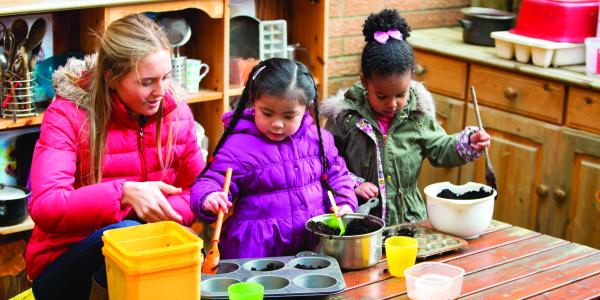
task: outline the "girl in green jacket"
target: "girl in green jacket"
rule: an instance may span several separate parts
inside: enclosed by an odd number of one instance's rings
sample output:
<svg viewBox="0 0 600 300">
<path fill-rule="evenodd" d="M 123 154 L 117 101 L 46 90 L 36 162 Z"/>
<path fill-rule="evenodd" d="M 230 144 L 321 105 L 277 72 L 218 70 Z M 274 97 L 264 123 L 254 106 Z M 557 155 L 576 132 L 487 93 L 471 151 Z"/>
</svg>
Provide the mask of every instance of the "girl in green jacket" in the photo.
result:
<svg viewBox="0 0 600 300">
<path fill-rule="evenodd" d="M 490 146 L 490 135 L 472 126 L 455 135 L 448 135 L 437 122 L 435 116 L 435 106 L 431 95 L 422 84 L 412 81 L 414 62 L 413 50 L 406 40 L 409 36 L 410 28 L 396 10 L 386 9 L 377 14 L 372 14 L 366 19 L 363 28 L 366 44 L 362 52 L 360 81 L 342 95 L 325 100 L 322 109 L 328 118 L 326 128 L 331 131 L 340 154 L 345 160 L 355 182 L 355 191 L 359 199 L 380 198 L 380 205 L 370 213 L 383 218 L 387 226 L 407 222 L 417 222 L 427 218 L 426 207 L 417 187 L 417 181 L 422 162 L 426 157 L 434 166 L 453 167 L 477 159 L 484 148 Z"/>
</svg>

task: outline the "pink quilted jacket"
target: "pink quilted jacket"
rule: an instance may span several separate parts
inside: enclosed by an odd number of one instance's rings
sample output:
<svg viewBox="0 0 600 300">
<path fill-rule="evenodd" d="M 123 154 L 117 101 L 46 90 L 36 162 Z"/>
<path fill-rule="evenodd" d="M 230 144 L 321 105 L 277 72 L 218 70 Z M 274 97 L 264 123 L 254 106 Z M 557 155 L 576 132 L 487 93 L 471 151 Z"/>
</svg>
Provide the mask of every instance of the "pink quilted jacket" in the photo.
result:
<svg viewBox="0 0 600 300">
<path fill-rule="evenodd" d="M 149 118 L 143 127 L 129 115 L 122 103 L 116 98 L 112 118 L 110 122 L 105 156 L 103 162 L 103 174 L 102 183 L 83 186 L 80 172 L 82 164 L 87 164 L 88 130 L 85 122 L 85 109 L 66 98 L 58 97 L 46 110 L 42 124 L 40 138 L 35 147 L 30 178 L 32 193 L 29 210 L 35 226 L 25 254 L 28 277 L 34 279 L 55 259 L 67 250 L 71 244 L 78 242 L 96 230 L 135 215 L 130 206 L 122 206 L 120 202 L 124 183 L 128 181 L 161 181 L 184 189 L 180 195 L 169 195 L 167 199 L 173 207 L 183 218 L 183 224 L 188 225 L 195 219 L 189 204 L 189 191 L 196 177 L 205 165 L 196 141 L 193 116 L 188 106 L 183 102 L 179 103 L 168 93 L 164 99 L 163 108 L 162 135 L 163 139 L 162 156 L 166 157 L 165 143 L 170 120 L 174 129 L 174 159 L 171 165 L 163 171 L 157 157 L 156 133 L 157 120 L 155 116 Z"/>
</svg>

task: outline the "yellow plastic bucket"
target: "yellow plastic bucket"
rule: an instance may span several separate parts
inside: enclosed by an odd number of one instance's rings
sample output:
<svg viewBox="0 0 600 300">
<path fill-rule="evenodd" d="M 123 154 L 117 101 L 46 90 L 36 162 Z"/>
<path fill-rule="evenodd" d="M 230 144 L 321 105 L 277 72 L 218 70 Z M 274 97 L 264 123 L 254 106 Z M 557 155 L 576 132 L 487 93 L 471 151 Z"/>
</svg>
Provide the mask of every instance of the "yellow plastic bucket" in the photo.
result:
<svg viewBox="0 0 600 300">
<path fill-rule="evenodd" d="M 175 222 L 167 221 L 109 230 L 105 231 L 102 238 L 104 243 L 102 252 L 105 257 L 109 298 L 114 299 L 200 299 L 201 264 L 203 259 L 201 251 L 203 244 L 202 240 Z"/>
</svg>

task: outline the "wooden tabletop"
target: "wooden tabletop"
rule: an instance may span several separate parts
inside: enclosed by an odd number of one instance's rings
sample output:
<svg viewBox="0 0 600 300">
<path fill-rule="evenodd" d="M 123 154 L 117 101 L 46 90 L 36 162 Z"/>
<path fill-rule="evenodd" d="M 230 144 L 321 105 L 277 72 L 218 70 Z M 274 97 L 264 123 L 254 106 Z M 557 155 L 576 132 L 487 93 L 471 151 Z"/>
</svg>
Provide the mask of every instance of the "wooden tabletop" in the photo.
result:
<svg viewBox="0 0 600 300">
<path fill-rule="evenodd" d="M 469 241 L 469 245 L 466 249 L 427 259 L 426 261 L 442 262 L 463 268 L 466 272 L 460 297 L 466 299 L 521 299 L 525 298 L 544 299 L 588 299 L 600 297 L 600 250 L 577 244 L 497 221 L 498 226 L 477 238 Z M 370 268 L 344 273 L 347 289 L 342 293 L 328 297 L 330 299 L 408 299 L 404 278 L 391 277 L 388 271 L 387 261 L 383 260 Z"/>
</svg>

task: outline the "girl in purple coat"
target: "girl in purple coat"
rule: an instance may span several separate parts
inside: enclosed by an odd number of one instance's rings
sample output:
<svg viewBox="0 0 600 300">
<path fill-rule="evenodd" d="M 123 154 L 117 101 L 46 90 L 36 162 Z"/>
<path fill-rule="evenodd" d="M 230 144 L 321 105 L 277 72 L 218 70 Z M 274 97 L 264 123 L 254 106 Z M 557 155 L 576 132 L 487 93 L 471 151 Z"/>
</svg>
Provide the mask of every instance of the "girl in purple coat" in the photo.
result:
<svg viewBox="0 0 600 300">
<path fill-rule="evenodd" d="M 318 104 L 315 84 L 309 71 L 302 63 L 286 59 L 273 58 L 261 62 L 254 67 L 247 81 L 240 100 L 235 111 L 224 114 L 223 118 L 226 128 L 214 151 L 209 163 L 192 188 L 191 197 L 191 209 L 202 222 L 214 223 L 219 209 L 227 213 L 232 206 L 231 200 L 235 199 L 231 215 L 223 224 L 220 245 L 221 258 L 244 258 L 291 255 L 309 248 L 308 232 L 304 227 L 307 219 L 332 211 L 325 191 L 330 190 L 334 193 L 340 216 L 356 210 L 357 201 L 344 160 L 339 156 L 332 137 L 327 131 L 320 128 L 319 122 L 314 122 L 307 108 L 311 105 L 318 120 Z M 225 171 L 230 166 L 233 170 L 229 196 L 222 192 Z"/>
</svg>

